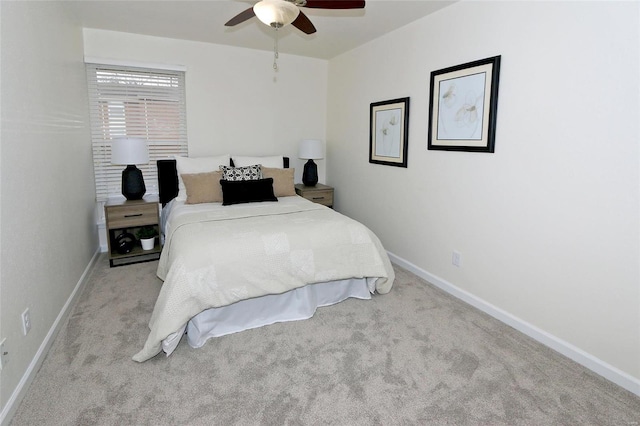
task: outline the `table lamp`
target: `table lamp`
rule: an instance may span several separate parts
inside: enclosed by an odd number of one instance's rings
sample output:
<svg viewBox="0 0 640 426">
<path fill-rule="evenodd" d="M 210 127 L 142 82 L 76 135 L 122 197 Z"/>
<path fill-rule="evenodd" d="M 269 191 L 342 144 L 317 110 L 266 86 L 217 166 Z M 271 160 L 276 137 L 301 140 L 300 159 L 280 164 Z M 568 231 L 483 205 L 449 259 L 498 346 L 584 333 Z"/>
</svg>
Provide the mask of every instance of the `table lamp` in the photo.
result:
<svg viewBox="0 0 640 426">
<path fill-rule="evenodd" d="M 136 164 L 145 164 L 149 162 L 149 157 L 147 144 L 145 140 L 136 138 L 121 138 L 112 140 L 111 153 L 111 163 L 115 165 L 127 165 L 122 174 L 122 194 L 129 200 L 137 200 L 142 199 L 146 191 L 142 171 L 136 167 Z"/>
<path fill-rule="evenodd" d="M 322 141 L 313 139 L 304 139 L 299 144 L 299 153 L 298 157 L 301 159 L 308 159 L 304 166 L 302 180 L 305 186 L 314 186 L 317 184 L 318 180 L 317 166 L 313 160 L 316 159 L 322 159 L 324 156 L 324 147 Z"/>
</svg>

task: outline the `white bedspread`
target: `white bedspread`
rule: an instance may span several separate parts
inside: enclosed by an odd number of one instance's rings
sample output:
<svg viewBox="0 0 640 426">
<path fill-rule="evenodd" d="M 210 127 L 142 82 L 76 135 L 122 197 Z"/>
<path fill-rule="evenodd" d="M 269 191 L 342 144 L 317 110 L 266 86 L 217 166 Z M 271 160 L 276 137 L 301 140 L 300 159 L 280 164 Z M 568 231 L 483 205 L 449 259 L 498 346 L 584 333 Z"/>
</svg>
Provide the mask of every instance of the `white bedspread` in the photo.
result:
<svg viewBox="0 0 640 426">
<path fill-rule="evenodd" d="M 372 277 L 376 279 L 376 290 L 380 293 L 389 293 L 395 276 L 390 261 L 378 238 L 365 226 L 328 208 L 296 196 L 280 198 L 278 202 L 268 202 L 222 206 L 218 204 L 186 205 L 174 206 L 166 228 L 165 242 L 158 268 L 158 275 L 164 282 L 149 323 L 150 333 L 143 349 L 132 358 L 140 363 L 160 353 L 162 340 L 185 325 L 193 316 L 208 308 L 226 306 L 241 300 L 272 294 L 279 294 L 308 284 L 354 278 Z"/>
</svg>

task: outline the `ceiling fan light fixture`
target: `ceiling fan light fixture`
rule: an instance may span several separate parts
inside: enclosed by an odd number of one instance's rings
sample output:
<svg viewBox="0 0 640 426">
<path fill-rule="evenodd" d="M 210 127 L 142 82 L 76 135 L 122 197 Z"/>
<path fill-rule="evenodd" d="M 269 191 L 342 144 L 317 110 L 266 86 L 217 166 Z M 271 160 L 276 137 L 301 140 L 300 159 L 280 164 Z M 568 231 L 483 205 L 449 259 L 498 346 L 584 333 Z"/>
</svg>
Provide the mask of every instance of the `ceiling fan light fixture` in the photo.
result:
<svg viewBox="0 0 640 426">
<path fill-rule="evenodd" d="M 258 19 L 265 24 L 276 28 L 280 28 L 292 23 L 297 18 L 300 11 L 296 5 L 286 0 L 262 0 L 254 5 L 253 10 Z"/>
</svg>

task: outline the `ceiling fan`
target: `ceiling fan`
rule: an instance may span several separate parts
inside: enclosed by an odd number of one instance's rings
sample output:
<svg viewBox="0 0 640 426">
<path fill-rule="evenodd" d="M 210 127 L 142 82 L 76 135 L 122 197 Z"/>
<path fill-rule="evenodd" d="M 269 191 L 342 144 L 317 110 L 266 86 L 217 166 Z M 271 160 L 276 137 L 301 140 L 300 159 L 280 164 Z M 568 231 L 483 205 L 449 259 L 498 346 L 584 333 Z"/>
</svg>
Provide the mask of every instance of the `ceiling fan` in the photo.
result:
<svg viewBox="0 0 640 426">
<path fill-rule="evenodd" d="M 224 26 L 234 26 L 243 22 L 255 16 L 262 22 L 276 29 L 283 27 L 290 24 L 307 34 L 315 33 L 316 29 L 309 19 L 300 9 L 300 7 L 324 9 L 360 9 L 365 7 L 365 0 L 261 0 L 251 8 L 245 10 L 228 21 Z"/>
</svg>

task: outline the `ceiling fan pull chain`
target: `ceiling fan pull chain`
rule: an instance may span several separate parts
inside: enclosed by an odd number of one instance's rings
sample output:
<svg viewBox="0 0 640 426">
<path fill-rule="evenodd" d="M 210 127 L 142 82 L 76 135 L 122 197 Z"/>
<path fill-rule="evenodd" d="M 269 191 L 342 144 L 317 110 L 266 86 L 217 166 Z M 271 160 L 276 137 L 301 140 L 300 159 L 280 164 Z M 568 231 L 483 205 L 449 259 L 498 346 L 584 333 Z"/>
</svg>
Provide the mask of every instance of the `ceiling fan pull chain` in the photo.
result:
<svg viewBox="0 0 640 426">
<path fill-rule="evenodd" d="M 278 29 L 276 26 L 275 31 L 274 50 L 274 57 L 273 68 L 276 72 L 278 69 L 277 60 L 279 55 L 278 54 Z"/>
</svg>

